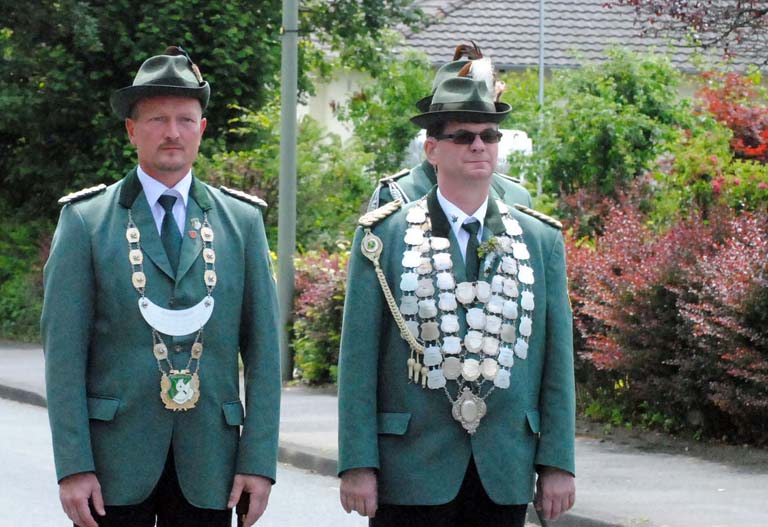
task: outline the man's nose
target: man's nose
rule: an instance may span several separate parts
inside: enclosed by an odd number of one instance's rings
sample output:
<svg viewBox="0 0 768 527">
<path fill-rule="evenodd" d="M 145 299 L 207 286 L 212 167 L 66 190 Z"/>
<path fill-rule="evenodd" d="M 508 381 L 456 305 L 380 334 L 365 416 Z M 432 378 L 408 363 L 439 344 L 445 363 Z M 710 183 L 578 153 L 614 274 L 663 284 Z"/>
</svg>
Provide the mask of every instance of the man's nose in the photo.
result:
<svg viewBox="0 0 768 527">
<path fill-rule="evenodd" d="M 470 146 L 470 148 L 474 151 L 484 151 L 485 149 L 485 144 L 480 135 L 476 134 L 473 141 Z"/>
<path fill-rule="evenodd" d="M 177 122 L 173 119 L 169 119 L 165 130 L 165 134 L 167 138 L 172 139 L 177 139 L 179 136 L 179 126 Z"/>
</svg>

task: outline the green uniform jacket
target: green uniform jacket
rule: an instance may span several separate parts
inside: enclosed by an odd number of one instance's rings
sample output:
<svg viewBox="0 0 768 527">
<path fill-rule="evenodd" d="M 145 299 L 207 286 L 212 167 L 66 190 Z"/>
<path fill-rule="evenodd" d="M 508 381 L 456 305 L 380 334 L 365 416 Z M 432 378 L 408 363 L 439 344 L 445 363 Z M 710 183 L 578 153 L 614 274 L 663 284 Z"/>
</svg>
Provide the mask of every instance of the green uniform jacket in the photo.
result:
<svg viewBox="0 0 768 527">
<path fill-rule="evenodd" d="M 172 446 L 180 485 L 187 500 L 199 508 L 225 509 L 235 472 L 275 478 L 276 467 L 280 387 L 276 296 L 260 209 L 193 179 L 178 270 L 175 280 L 149 207 L 135 170 L 98 195 L 66 205 L 62 210 L 44 273 L 45 290 L 42 323 L 46 365 L 46 388 L 58 480 L 72 474 L 95 470 L 107 505 L 137 504 L 149 496 L 162 472 L 169 450 Z M 204 331 L 204 350 L 200 365 L 200 398 L 194 410 L 175 412 L 165 409 L 160 397 L 160 374 L 152 350 L 152 332 L 139 312 L 137 291 L 132 287 L 126 230 L 129 208 L 141 235 L 148 298 L 160 306 L 181 309 L 195 305 L 205 296 L 201 235 L 189 236 L 206 211 L 215 236 L 217 284 L 213 294 L 215 309 Z M 185 368 L 195 335 L 182 337 L 164 336 L 174 368 Z M 246 416 L 240 400 L 238 355 L 244 363 Z"/>
<path fill-rule="evenodd" d="M 433 166 L 426 160 L 410 170 L 380 180 L 379 186 L 374 192 L 369 202 L 368 210 L 372 210 L 396 199 L 400 199 L 405 203 L 416 200 L 427 194 L 432 187 L 437 184 L 436 174 Z M 501 200 L 510 205 L 519 204 L 529 207 L 533 206 L 531 196 L 527 189 L 511 178 L 499 173 L 494 173 L 492 177 L 491 190 L 491 197 Z"/>
<path fill-rule="evenodd" d="M 500 504 L 524 504 L 532 500 L 535 465 L 553 466 L 574 473 L 575 404 L 572 341 L 572 315 L 567 293 L 563 237 L 558 230 L 520 211 L 510 210 L 522 227 L 534 274 L 535 307 L 527 360 L 515 359 L 508 389 L 497 389 L 486 399 L 487 412 L 475 434 L 471 437 L 451 415 L 451 407 L 443 390 L 430 390 L 408 382 L 406 361 L 411 353 L 389 312 L 372 263 L 359 252 L 364 229 L 359 228 L 352 249 L 342 335 L 339 380 L 339 473 L 357 467 L 372 467 L 378 469 L 380 503 L 407 505 L 431 505 L 447 503 L 457 495 L 471 455 L 475 460 L 482 483 L 492 500 Z M 406 214 L 412 203 L 378 223 L 372 230 L 384 243 L 380 262 L 391 290 L 399 304 Z M 459 248 L 432 189 L 427 198 L 434 236 L 450 237 L 456 283 L 465 281 L 466 273 Z M 483 238 L 505 233 L 495 201 L 489 201 Z M 448 387 L 455 398 L 456 383 L 448 380 Z M 466 327 L 462 317 L 462 336 Z"/>
</svg>

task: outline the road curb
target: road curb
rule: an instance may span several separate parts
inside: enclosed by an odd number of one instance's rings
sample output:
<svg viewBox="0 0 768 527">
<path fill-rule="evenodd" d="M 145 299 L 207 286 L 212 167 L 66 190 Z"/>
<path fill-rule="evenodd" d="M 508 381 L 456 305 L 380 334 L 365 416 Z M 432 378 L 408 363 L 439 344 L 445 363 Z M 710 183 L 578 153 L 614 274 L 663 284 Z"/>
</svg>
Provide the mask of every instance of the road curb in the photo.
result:
<svg viewBox="0 0 768 527">
<path fill-rule="evenodd" d="M 311 452 L 305 447 L 280 441 L 278 449 L 278 460 L 298 468 L 312 471 L 324 476 L 337 477 L 337 460 L 315 452 Z"/>
<path fill-rule="evenodd" d="M 297 468 L 311 471 L 323 476 L 337 477 L 337 460 L 319 451 L 314 451 L 310 448 L 283 441 L 279 443 L 278 452 L 278 461 L 291 465 Z M 19 388 L 7 386 L 0 384 L 0 398 L 47 409 L 47 402 L 44 396 L 37 393 Z M 567 513 L 556 522 L 556 527 L 621 527 L 621 524 L 607 522 L 573 514 Z M 529 504 L 527 514 L 528 522 L 543 527 L 551 527 L 552 523 L 542 526 L 534 509 Z"/>
<path fill-rule="evenodd" d="M 7 399 L 15 402 L 32 405 L 44 408 L 47 408 L 47 401 L 45 397 L 35 392 L 13 387 L 2 385 L 0 385 L 0 398 Z"/>
</svg>

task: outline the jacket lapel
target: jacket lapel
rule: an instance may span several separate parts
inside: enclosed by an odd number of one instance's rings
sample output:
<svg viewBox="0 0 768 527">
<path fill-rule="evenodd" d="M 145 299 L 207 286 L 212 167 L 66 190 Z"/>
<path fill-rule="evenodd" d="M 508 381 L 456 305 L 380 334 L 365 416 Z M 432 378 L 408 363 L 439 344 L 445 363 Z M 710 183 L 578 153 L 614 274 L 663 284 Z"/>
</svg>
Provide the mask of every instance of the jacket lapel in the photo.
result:
<svg viewBox="0 0 768 527">
<path fill-rule="evenodd" d="M 495 199 L 500 199 L 505 202 L 505 196 L 506 192 L 501 182 L 501 178 L 492 176 L 491 181 L 490 193 L 491 201 Z"/>
<path fill-rule="evenodd" d="M 466 269 L 465 263 L 462 257 L 458 242 L 455 237 L 453 231 L 437 198 L 437 186 L 434 186 L 427 195 L 427 204 L 432 226 L 432 236 L 448 238 L 450 242 L 450 246 L 451 258 L 453 266 L 453 274 L 457 283 L 463 282 L 467 280 Z"/>
<path fill-rule="evenodd" d="M 495 200 L 492 195 L 489 199 L 484 223 L 483 236 L 483 241 L 489 241 L 492 237 L 503 235 L 507 232 L 503 223 L 502 218 Z M 480 278 L 490 283 L 498 267 L 498 254 L 494 252 L 485 255 L 480 265 Z M 486 265 L 489 270 L 487 276 L 485 273 Z"/>
<path fill-rule="evenodd" d="M 131 210 L 133 220 L 141 234 L 140 244 L 147 257 L 165 274 L 174 281 L 174 275 L 161 240 L 150 208 L 137 175 L 135 168 L 124 179 L 119 202 L 123 207 Z"/>
<path fill-rule="evenodd" d="M 202 221 L 204 212 L 207 212 L 211 207 L 205 188 L 199 181 L 193 179 L 188 202 L 185 227 L 183 233 L 183 239 L 176 280 L 179 282 L 189 271 L 202 250 L 203 246 L 198 229 L 195 229 L 191 222 L 195 218 Z M 194 238 L 190 236 L 190 232 L 194 232 L 198 233 Z"/>
</svg>

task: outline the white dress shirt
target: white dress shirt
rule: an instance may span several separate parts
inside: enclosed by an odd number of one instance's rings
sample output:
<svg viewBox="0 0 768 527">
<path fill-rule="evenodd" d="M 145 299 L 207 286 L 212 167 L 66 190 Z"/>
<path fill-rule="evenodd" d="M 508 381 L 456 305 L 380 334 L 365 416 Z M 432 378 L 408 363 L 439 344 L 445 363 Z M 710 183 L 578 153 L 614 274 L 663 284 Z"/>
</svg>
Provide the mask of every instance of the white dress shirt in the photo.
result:
<svg viewBox="0 0 768 527">
<path fill-rule="evenodd" d="M 160 234 L 165 211 L 158 201 L 160 195 L 170 195 L 177 198 L 172 210 L 178 228 L 183 239 L 186 219 L 187 202 L 192 181 L 192 174 L 190 170 L 174 187 L 169 188 L 144 172 L 140 165 L 137 168 L 137 174 L 142 185 L 144 193 L 153 215 L 159 234 Z"/>
<path fill-rule="evenodd" d="M 439 188 L 437 190 L 437 199 L 450 224 L 461 251 L 462 257 L 466 262 L 466 249 L 469 239 L 470 234 L 461 227 L 464 223 L 475 220 L 480 223 L 480 227 L 478 231 L 478 242 L 482 241 L 484 221 L 487 210 L 487 200 L 471 215 L 467 215 L 457 206 L 444 197 Z"/>
</svg>

